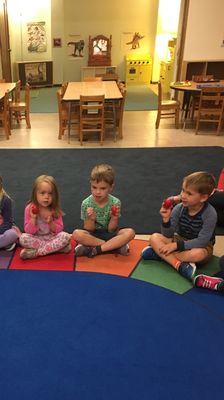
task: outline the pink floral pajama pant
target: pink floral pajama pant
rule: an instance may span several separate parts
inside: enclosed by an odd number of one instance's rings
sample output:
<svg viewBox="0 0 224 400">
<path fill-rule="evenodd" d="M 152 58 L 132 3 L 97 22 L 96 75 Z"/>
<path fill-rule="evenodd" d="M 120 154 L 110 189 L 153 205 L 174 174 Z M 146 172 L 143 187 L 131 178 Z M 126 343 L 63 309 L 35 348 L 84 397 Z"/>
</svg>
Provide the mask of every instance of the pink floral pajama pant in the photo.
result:
<svg viewBox="0 0 224 400">
<path fill-rule="evenodd" d="M 40 235 L 34 235 L 26 233 L 24 233 L 21 235 L 19 240 L 22 247 L 27 248 L 32 248 L 37 249 L 37 256 L 42 256 L 62 250 L 63 248 L 69 244 L 71 236 L 70 234 L 63 231 L 55 235 L 54 234 Z"/>
</svg>

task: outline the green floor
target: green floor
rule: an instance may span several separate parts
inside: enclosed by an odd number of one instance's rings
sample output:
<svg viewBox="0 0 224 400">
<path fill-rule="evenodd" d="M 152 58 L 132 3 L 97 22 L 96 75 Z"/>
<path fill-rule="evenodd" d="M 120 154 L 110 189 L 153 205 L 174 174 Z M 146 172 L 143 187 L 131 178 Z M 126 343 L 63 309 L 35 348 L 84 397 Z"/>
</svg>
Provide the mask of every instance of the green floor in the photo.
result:
<svg viewBox="0 0 224 400">
<path fill-rule="evenodd" d="M 128 111 L 153 110 L 157 109 L 157 95 L 148 87 L 143 85 L 139 86 L 133 86 L 127 86 L 127 93 L 125 103 L 125 110 Z M 31 90 L 31 94 L 30 107 L 31 113 L 57 113 L 57 104 L 56 93 L 59 87 L 53 87 L 51 88 L 40 88 Z"/>
</svg>

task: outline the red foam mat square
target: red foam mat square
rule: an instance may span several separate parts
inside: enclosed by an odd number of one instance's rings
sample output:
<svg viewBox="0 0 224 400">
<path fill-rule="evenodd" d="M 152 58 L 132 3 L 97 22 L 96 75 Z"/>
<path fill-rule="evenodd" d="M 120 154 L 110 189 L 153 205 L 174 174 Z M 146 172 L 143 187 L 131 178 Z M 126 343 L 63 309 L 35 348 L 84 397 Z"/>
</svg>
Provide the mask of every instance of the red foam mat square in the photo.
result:
<svg viewBox="0 0 224 400">
<path fill-rule="evenodd" d="M 73 271 L 74 255 L 74 243 L 72 243 L 72 250 L 68 253 L 55 253 L 41 257 L 33 258 L 35 259 L 30 259 L 22 260 L 19 255 L 21 251 L 21 247 L 17 248 L 12 261 L 9 269 L 24 270 L 43 270 L 66 271 Z"/>
</svg>

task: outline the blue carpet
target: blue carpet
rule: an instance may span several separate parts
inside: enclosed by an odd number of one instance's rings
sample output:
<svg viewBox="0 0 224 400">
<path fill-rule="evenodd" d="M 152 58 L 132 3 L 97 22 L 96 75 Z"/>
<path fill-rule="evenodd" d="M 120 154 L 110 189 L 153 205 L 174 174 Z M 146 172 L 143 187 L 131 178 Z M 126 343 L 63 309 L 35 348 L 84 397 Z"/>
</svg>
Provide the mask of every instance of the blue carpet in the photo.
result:
<svg viewBox="0 0 224 400">
<path fill-rule="evenodd" d="M 222 352 L 224 321 L 221 314 L 212 313 L 192 302 L 185 296 L 180 296 L 147 283 L 134 280 L 105 275 L 84 273 L 9 271 L 2 270 L 0 274 L 0 326 L 0 386 L 1 400 L 72 400 L 112 400 L 117 399 L 140 400 L 199 400 L 219 399 L 222 395 L 222 375 L 223 357 Z M 223 298 L 216 295 L 216 301 L 223 304 Z"/>
<path fill-rule="evenodd" d="M 116 172 L 114 195 L 120 198 L 122 202 L 122 214 L 120 222 L 121 226 L 130 226 L 138 233 L 147 234 L 160 230 L 161 219 L 159 213 L 159 208 L 163 199 L 180 191 L 183 177 L 192 172 L 199 170 L 208 170 L 218 177 L 223 166 L 224 152 L 224 147 L 175 147 L 173 148 L 136 148 L 108 149 L 104 148 L 96 149 L 38 149 L 34 150 L 28 149 L 0 149 L 0 169 L 5 185 L 6 190 L 14 200 L 15 210 L 14 214 L 16 223 L 22 230 L 23 224 L 23 215 L 24 207 L 30 196 L 33 180 L 39 175 L 44 174 L 53 175 L 57 181 L 61 195 L 62 205 L 65 215 L 64 219 L 65 229 L 71 232 L 81 224 L 80 215 L 80 208 L 81 202 L 89 193 L 89 174 L 94 165 L 98 163 L 107 163 L 112 164 Z"/>
</svg>

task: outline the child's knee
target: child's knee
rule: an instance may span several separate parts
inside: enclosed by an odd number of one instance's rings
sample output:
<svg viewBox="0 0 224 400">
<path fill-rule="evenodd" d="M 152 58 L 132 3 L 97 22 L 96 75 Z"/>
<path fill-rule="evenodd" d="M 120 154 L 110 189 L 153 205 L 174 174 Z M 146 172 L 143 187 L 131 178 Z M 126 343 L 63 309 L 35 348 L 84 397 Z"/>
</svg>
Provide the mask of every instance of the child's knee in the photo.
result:
<svg viewBox="0 0 224 400">
<path fill-rule="evenodd" d="M 159 233 L 153 233 L 150 237 L 150 243 L 152 246 L 157 243 L 160 238 L 161 238 L 161 234 Z"/>
<path fill-rule="evenodd" d="M 24 233 L 23 232 L 19 238 L 19 242 L 21 246 L 25 246 L 24 245 L 27 241 L 27 235 Z"/>
<path fill-rule="evenodd" d="M 72 236 L 75 241 L 78 242 L 81 240 L 82 240 L 84 233 L 84 231 L 79 229 L 75 229 L 73 232 Z"/>
<path fill-rule="evenodd" d="M 135 231 L 131 228 L 127 228 L 127 235 L 129 236 L 129 240 L 130 240 L 134 239 L 135 235 Z"/>
</svg>

